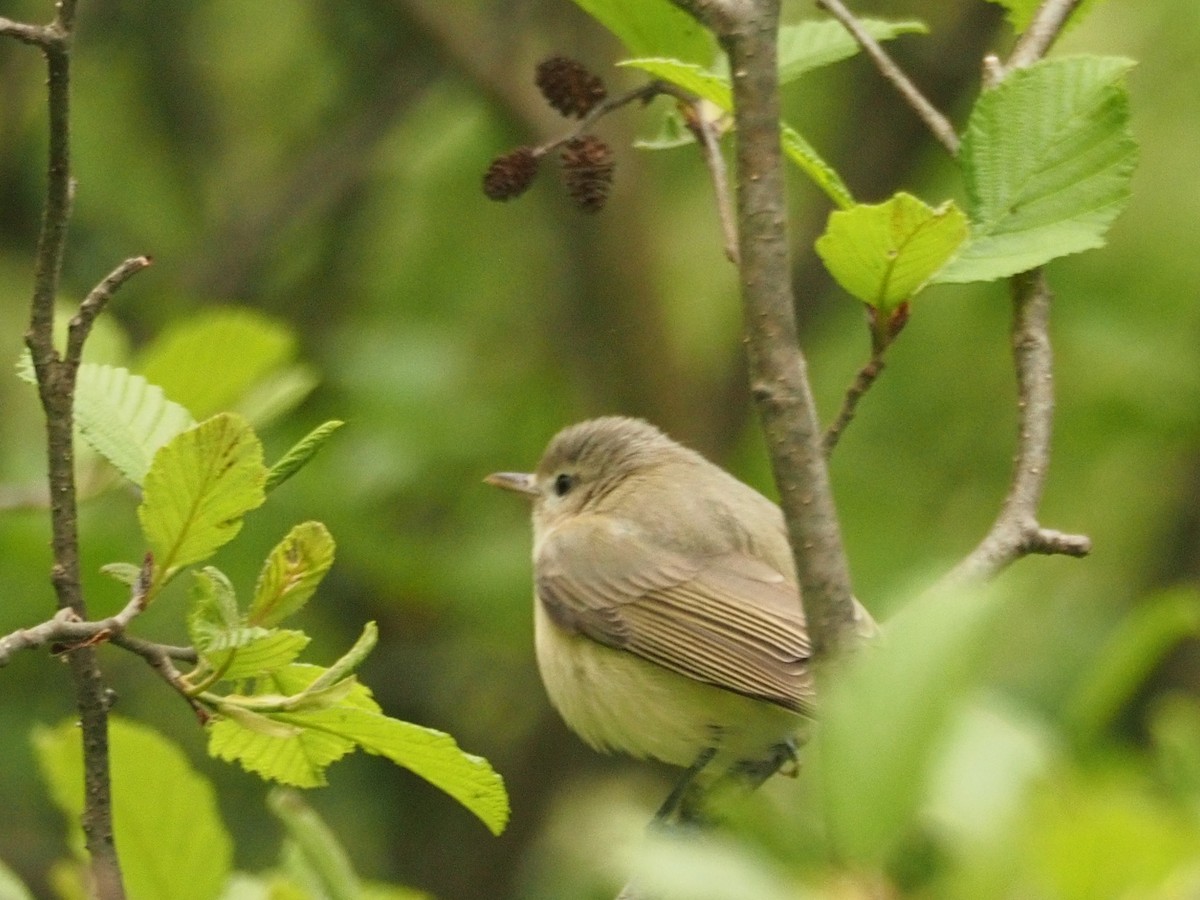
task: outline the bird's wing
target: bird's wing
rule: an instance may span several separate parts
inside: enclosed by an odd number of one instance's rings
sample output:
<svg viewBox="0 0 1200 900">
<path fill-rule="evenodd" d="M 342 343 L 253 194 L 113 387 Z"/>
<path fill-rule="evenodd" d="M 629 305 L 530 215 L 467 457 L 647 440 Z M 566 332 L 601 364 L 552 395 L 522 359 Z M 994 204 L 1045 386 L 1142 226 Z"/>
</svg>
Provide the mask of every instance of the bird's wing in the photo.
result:
<svg viewBox="0 0 1200 900">
<path fill-rule="evenodd" d="M 581 518 L 549 535 L 540 545 L 536 565 L 536 592 L 554 623 L 611 647 L 625 650 L 685 676 L 799 712 L 810 712 L 812 689 L 808 668 L 811 649 L 796 588 L 771 567 L 741 552 L 696 559 L 665 550 L 634 534 Z"/>
</svg>

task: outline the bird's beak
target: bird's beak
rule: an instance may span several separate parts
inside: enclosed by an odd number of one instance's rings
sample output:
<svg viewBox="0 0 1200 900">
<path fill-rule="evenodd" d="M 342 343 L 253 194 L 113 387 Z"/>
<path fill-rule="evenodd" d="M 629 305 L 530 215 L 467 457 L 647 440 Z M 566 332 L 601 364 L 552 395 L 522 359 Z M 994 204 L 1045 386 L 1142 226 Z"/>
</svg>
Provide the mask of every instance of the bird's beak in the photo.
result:
<svg viewBox="0 0 1200 900">
<path fill-rule="evenodd" d="M 483 480 L 487 484 L 507 490 L 531 496 L 536 496 L 538 492 L 534 474 L 525 473 L 501 472 L 489 475 Z"/>
</svg>

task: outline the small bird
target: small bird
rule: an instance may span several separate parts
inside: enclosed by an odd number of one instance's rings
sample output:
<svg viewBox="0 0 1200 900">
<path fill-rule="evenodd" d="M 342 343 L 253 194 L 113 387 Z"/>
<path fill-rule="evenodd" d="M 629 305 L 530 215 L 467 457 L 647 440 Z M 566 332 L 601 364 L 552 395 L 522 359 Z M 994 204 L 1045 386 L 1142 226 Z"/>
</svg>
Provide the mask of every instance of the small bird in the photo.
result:
<svg viewBox="0 0 1200 900">
<path fill-rule="evenodd" d="M 643 420 L 606 416 L 567 427 L 552 439 L 534 473 L 495 472 L 485 482 L 532 498 L 535 646 L 539 670 L 550 700 L 570 728 L 595 749 L 657 760 L 687 769 L 655 818 L 702 819 L 703 796 L 720 780 L 756 786 L 787 763 L 794 769 L 796 742 L 812 712 L 811 647 L 800 602 L 793 559 L 780 509 L 770 500 Z M 864 608 L 856 607 L 865 631 L 874 626 Z"/>
</svg>

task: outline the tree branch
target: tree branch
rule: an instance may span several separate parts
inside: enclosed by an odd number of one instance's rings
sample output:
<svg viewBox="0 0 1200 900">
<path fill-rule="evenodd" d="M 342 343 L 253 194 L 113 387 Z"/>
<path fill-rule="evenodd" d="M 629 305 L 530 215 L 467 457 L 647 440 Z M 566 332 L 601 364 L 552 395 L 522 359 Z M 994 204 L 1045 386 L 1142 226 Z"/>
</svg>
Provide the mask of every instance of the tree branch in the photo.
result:
<svg viewBox="0 0 1200 900">
<path fill-rule="evenodd" d="M 1082 557 L 1091 552 L 1091 540 L 1085 535 L 1071 534 L 1041 527 L 1037 517 L 1050 460 L 1050 448 L 1054 410 L 1053 359 L 1048 328 L 1052 293 L 1041 268 L 1014 276 L 1010 281 L 1014 312 L 1012 342 L 1018 393 L 1018 439 L 1010 488 L 997 518 L 979 545 L 946 576 L 945 582 L 954 583 L 991 578 L 1021 557 L 1032 554 L 1052 554 Z M 989 81 L 996 84 L 1009 72 L 1033 64 L 1051 47 L 1079 0 L 1044 0 L 1006 63 L 988 62 Z"/>
<path fill-rule="evenodd" d="M 816 0 L 817 5 L 827 11 L 846 29 L 876 66 L 885 79 L 890 82 L 935 137 L 952 156 L 957 155 L 960 142 L 953 125 L 923 94 L 883 48 L 840 0 Z"/>
<path fill-rule="evenodd" d="M 1004 69 L 1010 70 L 1026 67 L 1045 56 L 1082 0 L 1043 0 L 1027 27 L 1016 43 Z"/>
<path fill-rule="evenodd" d="M 738 178 L 737 201 L 741 285 L 752 394 L 758 407 L 796 561 L 801 594 L 816 659 L 832 658 L 855 640 L 855 619 L 848 567 L 839 529 L 805 358 L 799 346 L 790 276 L 784 170 L 779 128 L 780 114 L 776 45 L 779 10 L 778 0 L 743 0 L 723 3 L 712 0 L 673 0 L 712 31 L 728 55 L 732 77 Z"/>
<path fill-rule="evenodd" d="M 0 32 L 40 47 L 47 61 L 48 119 L 48 153 L 46 198 L 36 252 L 29 326 L 26 337 L 37 378 L 39 395 L 46 416 L 48 471 L 53 557 L 51 576 L 58 602 L 57 628 L 71 629 L 72 621 L 88 619 L 80 578 L 73 440 L 73 404 L 78 358 L 93 312 L 81 307 L 73 358 L 61 358 L 54 346 L 53 325 L 74 186 L 70 174 L 70 56 L 77 0 L 57 0 L 55 20 L 41 28 L 0 20 Z M 81 644 L 68 653 L 81 727 L 84 763 L 84 810 L 81 822 L 91 860 L 92 892 L 101 899 L 125 897 L 112 826 L 107 719 L 108 694 L 91 645 Z"/>
<path fill-rule="evenodd" d="M 842 406 L 836 418 L 825 431 L 822 444 L 824 453 L 827 459 L 831 455 L 845 429 L 853 419 L 859 402 L 874 383 L 885 367 L 885 362 L 882 353 L 876 353 L 860 371 L 844 395 Z"/>
<path fill-rule="evenodd" d="M 1041 268 L 1014 277 L 1011 281 L 1014 311 L 1012 342 L 1018 391 L 1019 427 L 1013 474 L 1009 490 L 996 521 L 982 541 L 946 578 L 952 583 L 986 579 L 993 576 L 1018 559 L 1032 553 L 1084 556 L 1091 551 L 1091 542 L 1086 536 L 1066 534 L 1042 528 L 1036 520 L 1049 463 L 1054 404 L 1052 351 L 1049 336 L 1049 317 L 1052 295 Z"/>
</svg>

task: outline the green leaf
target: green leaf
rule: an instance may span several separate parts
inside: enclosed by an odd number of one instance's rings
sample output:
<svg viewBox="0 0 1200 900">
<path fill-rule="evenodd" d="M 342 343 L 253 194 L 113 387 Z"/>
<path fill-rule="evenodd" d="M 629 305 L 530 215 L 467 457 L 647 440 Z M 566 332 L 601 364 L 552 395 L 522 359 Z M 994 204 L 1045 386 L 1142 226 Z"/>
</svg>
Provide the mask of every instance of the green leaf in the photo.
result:
<svg viewBox="0 0 1200 900">
<path fill-rule="evenodd" d="M 268 796 L 268 806 L 284 825 L 290 837 L 298 847 L 310 873 L 315 876 L 322 895 L 335 900 L 359 900 L 362 895 L 362 887 L 347 853 L 333 832 L 296 792 L 275 788 Z"/>
<path fill-rule="evenodd" d="M 501 778 L 483 758 L 462 752 L 451 736 L 439 731 L 388 717 L 376 712 L 356 707 L 341 706 L 324 709 L 279 714 L 282 721 L 302 726 L 309 732 L 321 732 L 350 739 L 368 752 L 383 756 L 409 769 L 452 797 L 473 813 L 496 835 L 503 831 L 509 816 L 508 801 Z"/>
<path fill-rule="evenodd" d="M 667 56 L 687 62 L 702 64 L 712 63 L 715 53 L 715 42 L 707 30 L 668 0 L 575 0 L 576 4 L 616 36 L 632 56 Z"/>
<path fill-rule="evenodd" d="M 1133 62 L 1114 57 L 1076 57 L 1042 62 L 1010 74 L 1000 85 L 982 94 L 971 113 L 961 152 L 969 199 L 972 240 L 952 265 L 940 274 L 938 281 L 969 282 L 1009 276 L 1041 265 L 1053 259 L 1100 246 L 1109 227 L 1128 200 L 1138 150 L 1129 129 L 1129 102 L 1123 78 Z"/>
<path fill-rule="evenodd" d="M 989 0 L 1002 6 L 1006 9 L 1006 18 L 1016 32 L 1020 33 L 1025 31 L 1030 23 L 1034 13 L 1042 4 L 1042 0 Z M 1066 28 L 1074 27 L 1096 4 L 1095 0 L 1081 0 L 1072 13 Z"/>
<path fill-rule="evenodd" d="M 731 112 L 733 104 L 731 88 L 727 79 L 701 66 L 673 59 L 655 58 L 641 58 L 623 61 L 620 66 L 636 68 L 673 83 L 709 101 L 725 112 Z M 852 196 L 837 172 L 827 164 L 803 137 L 791 127 L 783 124 L 781 134 L 782 145 L 786 155 L 840 207 L 847 207 L 853 204 Z"/>
<path fill-rule="evenodd" d="M 262 462 L 262 445 L 244 418 L 222 413 L 177 436 L 157 453 L 144 481 L 143 498 L 138 510 L 143 532 L 156 557 L 155 587 L 159 586 L 172 569 L 205 559 L 238 534 L 244 514 L 263 503 L 266 471 Z"/>
<path fill-rule="evenodd" d="M 289 478 L 310 461 L 329 439 L 345 422 L 338 420 L 330 420 L 315 428 L 286 452 L 269 470 L 264 488 L 267 494 Z"/>
<path fill-rule="evenodd" d="M 121 562 L 113 562 L 100 567 L 101 572 L 130 587 L 134 587 L 141 575 L 141 567 L 131 563 Z"/>
<path fill-rule="evenodd" d="M 194 573 L 187 622 L 189 638 L 199 653 L 205 654 L 211 650 L 225 649 L 234 644 L 226 635 L 241 626 L 241 618 L 232 584 L 220 570 L 210 566 Z"/>
<path fill-rule="evenodd" d="M 296 338 L 286 325 L 249 309 L 233 307 L 209 310 L 180 322 L 153 342 L 142 357 L 138 369 L 150 381 L 161 386 L 168 395 L 202 418 L 233 409 L 248 393 L 289 365 L 296 353 Z"/>
<path fill-rule="evenodd" d="M 84 363 L 79 367 L 74 408 L 76 427 L 81 437 L 132 482 L 141 485 L 155 452 L 168 441 L 194 424 L 193 416 L 184 407 L 167 399 L 161 388 L 121 367 Z M 32 384 L 36 381 L 28 351 L 24 351 L 18 362 L 18 377 Z"/>
<path fill-rule="evenodd" d="M 0 900 L 34 900 L 33 895 L 15 873 L 0 861 Z"/>
<path fill-rule="evenodd" d="M 333 563 L 335 546 L 332 536 L 321 522 L 310 521 L 295 526 L 289 533 L 270 553 L 259 576 L 253 601 L 248 612 L 247 621 L 252 625 L 273 626 L 298 611 L 312 595 Z"/>
<path fill-rule="evenodd" d="M 839 22 L 827 20 L 809 20 L 783 25 L 779 28 L 778 46 L 780 83 L 785 84 L 814 69 L 832 64 L 848 58 L 859 52 L 860 46 Z M 914 20 L 892 21 L 864 18 L 857 21 L 876 40 L 882 42 L 907 33 L 925 33 L 929 30 L 922 22 Z"/>
<path fill-rule="evenodd" d="M 115 835 L 129 896 L 173 900 L 211 900 L 218 895 L 232 868 L 232 842 L 219 816 L 215 794 L 210 784 L 193 770 L 183 753 L 154 731 L 116 716 L 109 719 L 109 738 Z M 79 727 L 71 720 L 55 728 L 40 727 L 34 730 L 33 741 L 39 766 L 55 800 L 71 822 L 73 848 L 80 859 L 85 859 L 82 833 L 77 823 L 83 811 L 82 754 Z"/>
<path fill-rule="evenodd" d="M 508 819 L 508 802 L 501 778 L 484 759 L 464 753 L 448 734 L 384 716 L 366 686 L 336 674 L 354 666 L 373 633 L 369 627 L 354 648 L 329 669 L 294 663 L 257 682 L 253 697 L 263 697 L 278 708 L 267 710 L 237 709 L 240 697 L 228 696 L 220 707 L 221 718 L 210 725 L 209 753 L 273 780 L 299 787 L 324 785 L 327 766 L 358 747 L 403 765 L 458 800 L 498 835 Z M 317 697 L 324 690 L 337 701 L 302 705 L 291 709 L 285 698 Z"/>
<path fill-rule="evenodd" d="M 831 212 L 826 230 L 816 243 L 816 250 L 830 272 L 846 291 L 885 314 L 914 295 L 953 257 L 967 237 L 967 218 L 950 200 L 935 209 L 906 193 L 898 193 L 883 204 L 858 206 Z"/>
<path fill-rule="evenodd" d="M 1166 592 L 1137 604 L 1116 629 L 1101 652 L 1095 655 L 1093 665 L 1080 681 L 1068 708 L 1068 719 L 1078 737 L 1088 740 L 1094 739 L 1112 725 L 1115 718 L 1131 701 L 1135 693 L 1142 687 L 1168 651 L 1187 637 L 1200 636 L 1200 595 L 1193 589 L 1179 589 Z"/>
<path fill-rule="evenodd" d="M 836 170 L 826 163 L 804 138 L 790 126 L 783 124 L 781 137 L 784 153 L 790 159 L 826 194 L 835 205 L 843 209 L 850 207 L 855 203 L 852 195 Z"/>
<path fill-rule="evenodd" d="M 884 639 L 864 649 L 820 686 L 823 698 L 821 717 L 813 746 L 815 757 L 810 774 L 819 788 L 832 851 L 844 864 L 879 866 L 911 832 L 919 804 L 927 792 L 935 755 L 944 745 L 950 723 L 986 664 L 988 640 L 1002 625 L 1000 595 L 995 592 L 968 593 L 960 590 L 927 594 L 910 603 L 886 625 Z"/>
</svg>

